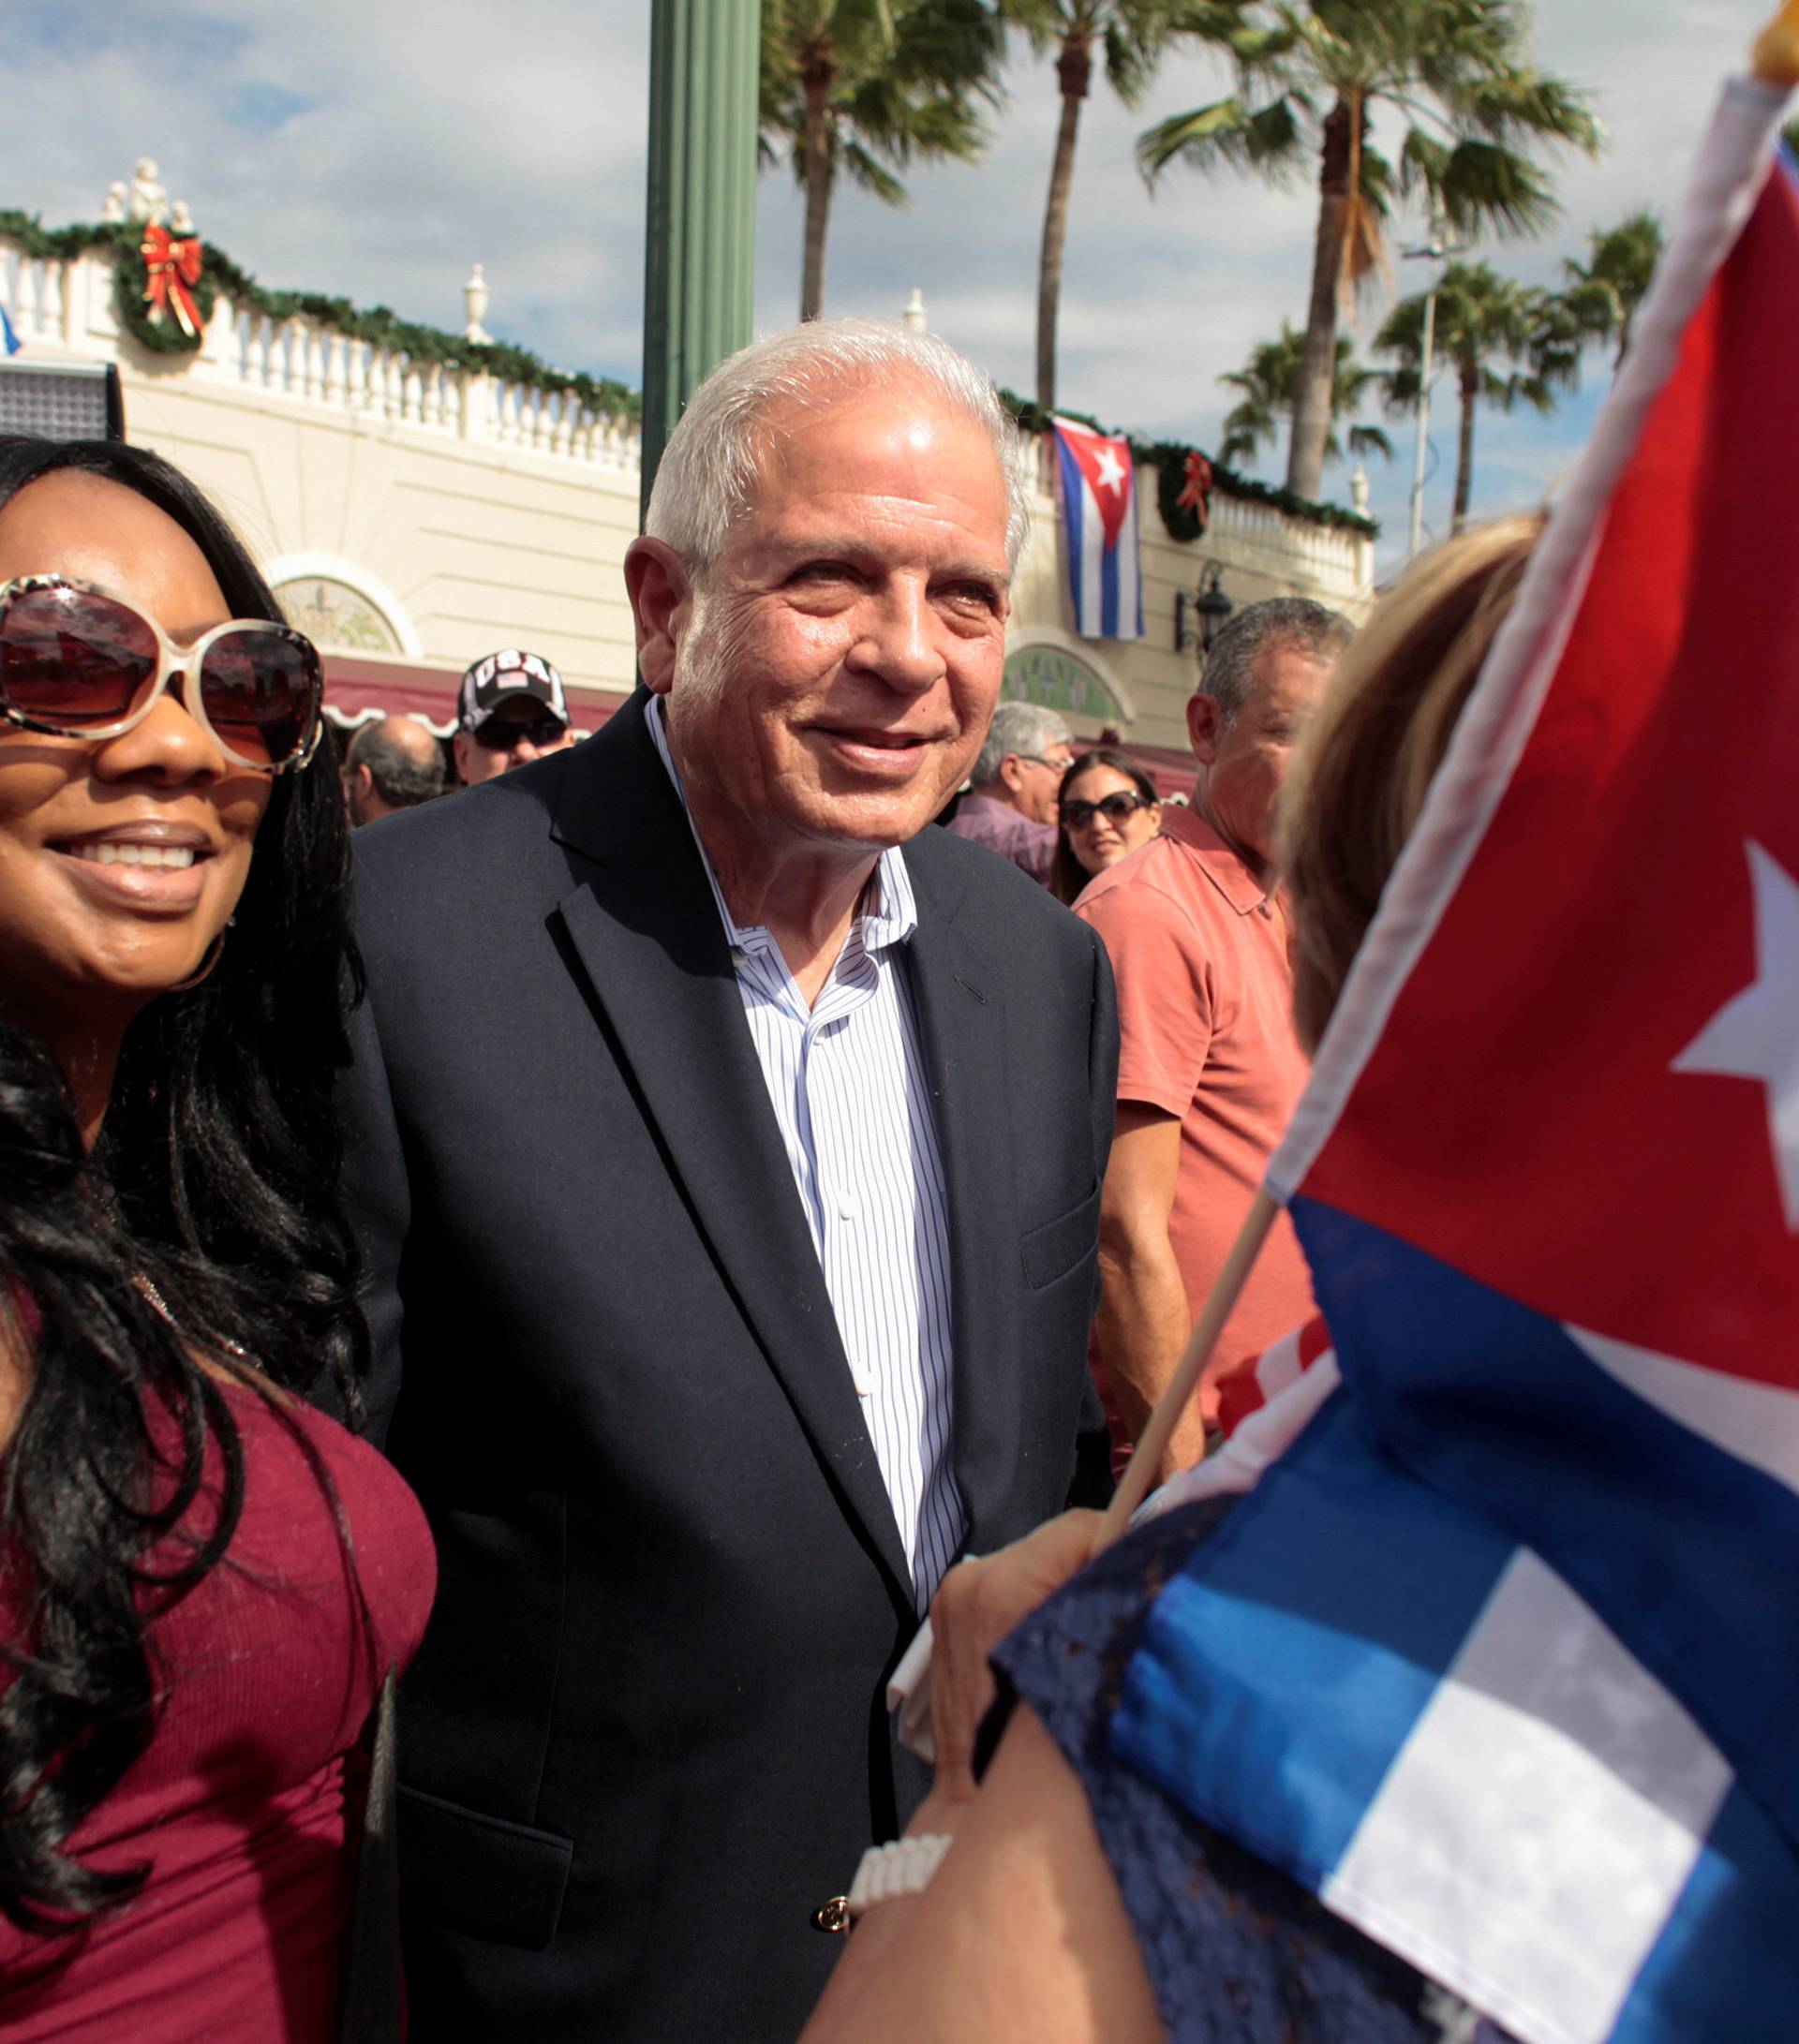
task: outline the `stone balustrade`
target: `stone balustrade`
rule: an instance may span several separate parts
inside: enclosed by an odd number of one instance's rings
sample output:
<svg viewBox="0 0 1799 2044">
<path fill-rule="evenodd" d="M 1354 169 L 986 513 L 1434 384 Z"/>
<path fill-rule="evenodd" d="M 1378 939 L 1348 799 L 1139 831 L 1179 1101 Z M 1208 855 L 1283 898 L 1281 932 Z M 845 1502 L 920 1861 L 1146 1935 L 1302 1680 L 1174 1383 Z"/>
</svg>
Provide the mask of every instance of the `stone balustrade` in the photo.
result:
<svg viewBox="0 0 1799 2044">
<path fill-rule="evenodd" d="M 190 356 L 137 356 L 141 374 L 176 372 L 413 429 L 620 471 L 636 471 L 641 455 L 636 423 L 626 415 L 597 412 L 571 392 L 553 392 L 477 370 L 410 359 L 403 349 L 359 339 L 305 315 L 279 320 L 252 306 L 239 304 L 221 289 L 200 350 Z M 0 236 L 0 301 L 20 341 L 86 358 L 133 360 L 134 343 L 121 330 L 112 306 L 113 264 L 109 253 L 97 249 L 68 259 L 28 256 L 16 243 Z"/>
<path fill-rule="evenodd" d="M 1355 530 L 1317 524 L 1261 502 L 1214 491 L 1210 499 L 1208 528 L 1195 551 L 1219 555 L 1243 567 L 1257 567 L 1273 578 L 1288 578 L 1307 583 L 1321 599 L 1365 600 L 1372 588 L 1373 541 Z"/>
</svg>

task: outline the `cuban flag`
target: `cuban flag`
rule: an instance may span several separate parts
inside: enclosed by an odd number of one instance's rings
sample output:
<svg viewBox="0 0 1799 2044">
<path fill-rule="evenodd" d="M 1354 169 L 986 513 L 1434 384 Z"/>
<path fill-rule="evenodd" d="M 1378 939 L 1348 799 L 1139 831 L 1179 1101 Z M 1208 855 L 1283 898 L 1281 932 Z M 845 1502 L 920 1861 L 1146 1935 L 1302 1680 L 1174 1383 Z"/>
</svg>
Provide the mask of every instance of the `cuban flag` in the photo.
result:
<svg viewBox="0 0 1799 2044">
<path fill-rule="evenodd" d="M 1269 1184 L 1292 1210 L 1341 1367 L 1390 1450 L 1426 1480 L 1477 1503 L 1541 1556 L 1690 1710 L 1792 1836 L 1799 1837 L 1799 185 L 1769 146 L 1782 96 L 1747 81 L 1727 90 L 1628 358 L 1529 569 L 1355 963 Z"/>
<path fill-rule="evenodd" d="M 1305 1882 L 1331 1909 L 1532 2044 L 1708 2044 L 1799 2037 L 1799 178 L 1772 143 L 1784 95 L 1749 82 L 1728 87 L 1623 370 L 1527 571 L 1351 970 L 1268 1186 L 1292 1210 L 1325 1317 L 1233 1378 L 1236 1428 L 1225 1450 L 1154 1501 L 1249 1492 L 1156 1605 L 1125 1681 L 1113 1746 L 1186 1806 Z"/>
<path fill-rule="evenodd" d="M 19 339 L 4 306 L 0 306 L 0 351 L 8 356 L 18 353 L 22 345 Z"/>
<path fill-rule="evenodd" d="M 1061 501 L 1076 630 L 1082 637 L 1134 640 L 1143 636 L 1134 463 L 1127 439 L 1104 435 L 1076 422 L 1058 417 L 1052 419 L 1058 455 Z"/>
</svg>

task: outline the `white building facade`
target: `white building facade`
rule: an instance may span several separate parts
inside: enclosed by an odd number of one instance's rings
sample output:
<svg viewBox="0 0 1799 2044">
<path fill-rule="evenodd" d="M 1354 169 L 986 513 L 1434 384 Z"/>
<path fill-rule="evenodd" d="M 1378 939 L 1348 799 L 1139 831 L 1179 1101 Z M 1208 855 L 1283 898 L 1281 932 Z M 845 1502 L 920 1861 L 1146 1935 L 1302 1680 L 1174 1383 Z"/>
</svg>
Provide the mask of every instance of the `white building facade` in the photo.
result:
<svg viewBox="0 0 1799 2044">
<path fill-rule="evenodd" d="M 409 707 L 446 724 L 455 678 L 468 662 L 502 645 L 521 645 L 548 657 L 564 674 L 579 723 L 598 725 L 633 684 L 633 637 L 620 566 L 637 525 L 640 474 L 637 429 L 625 410 L 599 410 L 574 394 L 406 354 L 302 314 L 279 320 L 219 289 L 195 352 L 153 352 L 121 322 L 114 304 L 114 250 L 103 245 L 71 255 L 30 253 L 22 239 L 0 234 L 0 301 L 26 361 L 112 361 L 121 374 L 128 438 L 167 455 L 206 489 L 246 539 L 294 620 L 326 650 L 333 708 L 350 720 L 374 708 Z M 1154 469 L 1137 469 L 1145 640 L 1129 644 L 1075 638 L 1050 460 L 1046 452 L 1016 590 L 1006 691 L 1057 703 L 1078 733 L 1184 753 L 1183 706 L 1196 674 L 1196 653 L 1176 648 L 1176 595 L 1191 597 L 1208 565 L 1237 605 L 1276 593 L 1309 594 L 1360 617 L 1372 596 L 1372 537 L 1214 490 L 1208 531 L 1187 544 L 1171 539 L 1157 509 Z M 469 280 L 470 334 L 479 339 L 485 292 Z"/>
</svg>

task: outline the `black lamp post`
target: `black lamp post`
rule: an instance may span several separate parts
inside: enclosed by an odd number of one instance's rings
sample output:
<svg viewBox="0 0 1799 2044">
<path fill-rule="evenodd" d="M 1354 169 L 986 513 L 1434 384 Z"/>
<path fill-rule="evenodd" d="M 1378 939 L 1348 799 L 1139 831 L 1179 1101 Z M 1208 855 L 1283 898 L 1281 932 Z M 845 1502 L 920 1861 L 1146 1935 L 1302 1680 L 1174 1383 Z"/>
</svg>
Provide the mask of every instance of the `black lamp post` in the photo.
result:
<svg viewBox="0 0 1799 2044">
<path fill-rule="evenodd" d="M 1192 596 L 1178 592 L 1175 599 L 1175 651 L 1192 650 L 1194 644 L 1194 627 L 1188 613 L 1197 620 L 1199 651 L 1203 654 L 1209 653 L 1218 633 L 1236 607 L 1221 587 L 1222 565 L 1214 561 L 1203 564 L 1197 592 Z"/>
</svg>

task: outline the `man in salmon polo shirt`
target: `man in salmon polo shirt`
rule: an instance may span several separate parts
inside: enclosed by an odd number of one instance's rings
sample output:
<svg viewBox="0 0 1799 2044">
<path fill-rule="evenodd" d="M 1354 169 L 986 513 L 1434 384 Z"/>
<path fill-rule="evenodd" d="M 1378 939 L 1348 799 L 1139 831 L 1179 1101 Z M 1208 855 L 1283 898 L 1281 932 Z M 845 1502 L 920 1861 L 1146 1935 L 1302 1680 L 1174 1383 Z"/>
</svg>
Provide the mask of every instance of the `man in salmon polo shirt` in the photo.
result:
<svg viewBox="0 0 1799 2044">
<path fill-rule="evenodd" d="M 1165 804 L 1159 835 L 1093 881 L 1076 910 L 1106 941 L 1117 985 L 1121 1038 L 1116 1133 L 1103 1189 L 1099 1246 L 1103 1290 L 1095 1328 L 1096 1352 L 1126 1432 L 1135 1439 L 1176 1366 L 1190 1329 L 1239 1230 L 1307 1074 L 1293 1028 L 1286 922 L 1271 876 L 1276 802 L 1299 730 L 1319 699 L 1351 629 L 1340 615 L 1308 599 L 1278 598 L 1244 608 L 1216 638 L 1187 712 L 1197 773 L 1191 809 Z M 1281 1215 L 1223 1331 L 1199 1393 L 1174 1435 L 1162 1475 L 1198 1460 L 1216 1410 L 1215 1375 L 1298 1326 L 1314 1312 L 1308 1275 L 1290 1222 Z"/>
</svg>

